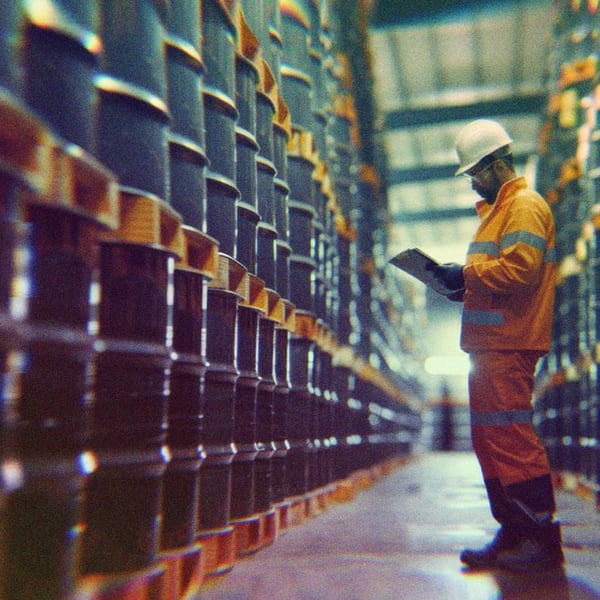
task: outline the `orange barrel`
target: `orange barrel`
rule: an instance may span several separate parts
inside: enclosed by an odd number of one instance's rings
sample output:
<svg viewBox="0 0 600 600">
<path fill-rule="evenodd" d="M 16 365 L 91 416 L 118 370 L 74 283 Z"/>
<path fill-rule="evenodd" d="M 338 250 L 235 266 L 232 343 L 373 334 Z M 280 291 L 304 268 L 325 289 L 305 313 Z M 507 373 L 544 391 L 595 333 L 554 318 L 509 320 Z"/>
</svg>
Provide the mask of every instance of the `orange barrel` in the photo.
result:
<svg viewBox="0 0 600 600">
<path fill-rule="evenodd" d="M 206 455 L 200 470 L 200 492 L 198 539 L 208 551 L 210 558 L 207 562 L 206 575 L 215 575 L 233 568 L 234 552 L 232 542 L 233 529 L 229 523 L 231 504 L 231 470 L 236 451 L 234 440 L 234 423 L 236 392 L 236 385 L 239 374 L 236 363 L 238 319 L 238 302 L 249 296 L 249 278 L 246 269 L 238 262 L 226 254 L 220 253 L 217 277 L 209 284 L 207 308 L 207 354 L 208 366 L 205 377 L 204 396 L 204 412 L 202 441 Z"/>
<path fill-rule="evenodd" d="M 169 395 L 169 377 L 171 365 L 173 318 L 173 274 L 181 221 L 179 216 L 165 203 L 152 196 L 141 195 L 122 189 L 120 197 L 120 227 L 115 236 L 102 241 L 100 271 L 101 296 L 98 325 L 100 339 L 96 364 L 95 401 L 91 417 L 91 448 L 96 455 L 98 464 L 86 487 L 85 521 L 86 525 L 83 548 L 83 569 L 85 573 L 110 572 L 140 569 L 151 565 L 156 557 L 159 540 L 161 494 L 163 477 L 169 458 L 166 445 L 167 404 Z"/>
<path fill-rule="evenodd" d="M 309 488 L 309 457 L 312 452 L 311 432 L 310 428 L 312 409 L 312 374 L 314 362 L 314 337 L 316 329 L 316 318 L 309 312 L 301 310 L 296 310 L 295 332 L 291 335 L 289 350 L 290 371 L 289 375 L 290 383 L 288 418 L 288 432 L 290 448 L 287 457 L 287 473 L 290 497 L 306 494 Z"/>
<path fill-rule="evenodd" d="M 170 392 L 168 404 L 168 426 L 166 439 L 170 457 L 163 480 L 162 501 L 162 521 L 160 546 L 162 550 L 180 548 L 194 544 L 197 527 L 199 499 L 199 473 L 204 454 L 202 443 L 203 399 L 202 392 L 207 365 L 206 352 L 206 326 L 207 282 L 216 276 L 218 246 L 216 242 L 203 233 L 188 226 L 183 226 L 183 251 L 174 273 L 173 348 L 174 353 L 170 377 Z"/>
<path fill-rule="evenodd" d="M 98 23 L 98 10 L 96 1 L 82 3 L 69 0 L 55 0 L 49 10 L 42 10 L 34 3 L 23 2 L 26 22 L 25 35 L 22 50 L 22 63 L 24 70 L 24 96 L 29 106 L 48 123 L 59 136 L 82 147 L 92 153 L 96 153 L 96 134 L 97 94 L 93 78 L 98 68 L 98 58 L 103 46 L 97 33 Z"/>
<path fill-rule="evenodd" d="M 290 392 L 290 375 L 289 354 L 290 336 L 295 326 L 295 307 L 287 300 L 283 299 L 283 322 L 275 327 L 274 371 L 275 377 L 273 421 L 273 438 L 275 446 L 275 452 L 272 459 L 272 479 L 271 484 L 272 500 L 274 504 L 281 504 L 289 494 L 289 490 L 287 474 L 287 456 L 290 448 L 288 416 Z"/>
<path fill-rule="evenodd" d="M 23 90 L 23 75 L 21 62 L 21 54 L 23 30 L 23 9 L 21 0 L 14 0 L 10 2 L 5 2 L 0 13 L 0 88 L 7 90 L 19 98 L 22 94 Z"/>
<path fill-rule="evenodd" d="M 200 2 L 179 2 L 172 3 L 167 20 L 167 30 L 165 36 L 168 89 L 168 104 L 171 117 L 169 136 L 169 146 L 170 202 L 183 218 L 184 223 L 196 229 L 202 230 L 206 229 L 206 170 L 207 160 L 205 146 L 204 121 L 204 108 L 201 89 L 204 71 L 200 51 Z"/>
</svg>

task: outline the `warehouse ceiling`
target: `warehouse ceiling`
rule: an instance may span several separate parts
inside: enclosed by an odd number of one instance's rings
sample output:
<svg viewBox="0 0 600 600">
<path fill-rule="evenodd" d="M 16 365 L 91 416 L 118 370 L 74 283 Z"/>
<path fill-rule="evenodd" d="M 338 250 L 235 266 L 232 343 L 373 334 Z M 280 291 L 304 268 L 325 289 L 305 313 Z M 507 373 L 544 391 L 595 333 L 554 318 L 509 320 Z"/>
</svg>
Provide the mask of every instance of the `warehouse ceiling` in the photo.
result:
<svg viewBox="0 0 600 600">
<path fill-rule="evenodd" d="M 530 0 L 494 2 L 459 0 L 375 0 L 373 4 L 369 40 L 381 136 L 387 164 L 386 182 L 390 217 L 388 256 L 408 247 L 419 246 L 443 260 L 463 260 L 467 244 L 476 226 L 474 203 L 477 199 L 465 178 L 453 178 L 456 162 L 453 144 L 459 129 L 471 119 L 486 117 L 497 119 L 505 125 L 515 140 L 514 149 L 520 173 L 535 177 L 531 158 L 535 155 L 538 131 L 546 102 L 545 84 L 553 22 L 553 0 Z"/>
</svg>

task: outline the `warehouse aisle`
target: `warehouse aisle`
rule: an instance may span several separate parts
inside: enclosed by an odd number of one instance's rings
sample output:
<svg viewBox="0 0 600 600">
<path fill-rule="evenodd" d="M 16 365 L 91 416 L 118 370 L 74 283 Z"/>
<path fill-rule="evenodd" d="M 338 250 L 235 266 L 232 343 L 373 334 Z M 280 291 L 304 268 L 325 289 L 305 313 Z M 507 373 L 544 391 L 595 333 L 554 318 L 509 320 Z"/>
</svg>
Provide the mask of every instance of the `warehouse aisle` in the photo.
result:
<svg viewBox="0 0 600 600">
<path fill-rule="evenodd" d="M 294 600 L 485 600 L 497 599 L 526 600 L 575 600 L 600 599 L 600 515 L 590 503 L 567 491 L 558 492 L 558 516 L 563 524 L 563 537 L 567 564 L 563 570 L 523 576 L 502 572 L 469 573 L 461 568 L 458 553 L 463 545 L 482 546 L 497 528 L 490 516 L 477 464 L 471 453 L 433 453 L 420 456 L 359 494 L 353 501 L 335 505 L 317 517 L 283 533 L 272 546 L 236 563 L 231 573 L 206 586 L 199 597 L 209 600 L 249 600 L 263 598 Z"/>
</svg>

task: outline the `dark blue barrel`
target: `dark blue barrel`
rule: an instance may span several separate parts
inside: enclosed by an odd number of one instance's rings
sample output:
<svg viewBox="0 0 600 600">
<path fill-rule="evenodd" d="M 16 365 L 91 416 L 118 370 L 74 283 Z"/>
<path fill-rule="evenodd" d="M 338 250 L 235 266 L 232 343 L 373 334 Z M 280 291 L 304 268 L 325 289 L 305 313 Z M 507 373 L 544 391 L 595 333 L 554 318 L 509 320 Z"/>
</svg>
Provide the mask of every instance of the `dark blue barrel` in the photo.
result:
<svg viewBox="0 0 600 600">
<path fill-rule="evenodd" d="M 219 278 L 209 285 L 207 308 L 207 358 L 209 365 L 206 371 L 204 393 L 204 420 L 202 441 L 206 454 L 200 473 L 200 495 L 198 540 L 212 553 L 206 572 L 212 576 L 233 568 L 234 552 L 232 539 L 234 527 L 230 526 L 232 470 L 232 464 L 236 451 L 234 440 L 236 385 L 239 374 L 237 363 L 238 302 L 248 297 L 248 274 L 242 265 L 226 254 L 220 253 Z"/>
<path fill-rule="evenodd" d="M 206 352 L 206 327 L 207 281 L 215 275 L 213 268 L 207 267 L 216 255 L 217 247 L 215 241 L 198 231 L 184 225 L 185 245 L 184 259 L 179 262 L 174 277 L 173 348 L 176 354 L 171 369 L 168 414 L 167 444 L 171 458 L 167 465 L 163 480 L 162 499 L 162 519 L 160 547 L 164 550 L 186 547 L 194 543 L 198 525 L 199 511 L 199 473 L 204 454 L 202 443 L 202 427 L 204 407 L 204 398 L 202 393 L 207 365 Z"/>
<path fill-rule="evenodd" d="M 275 79 L 279 87 L 281 86 L 281 75 L 280 71 L 283 52 L 283 41 L 281 35 L 281 15 L 280 11 L 279 0 L 265 0 L 265 11 L 269 34 L 269 40 L 264 49 L 265 58 L 273 73 Z"/>
<path fill-rule="evenodd" d="M 166 104 L 158 97 L 126 82 L 104 75 L 96 77 L 96 85 L 100 93 L 100 101 L 98 127 L 98 155 L 101 161 L 117 175 L 121 184 L 135 192 L 153 195 L 162 200 L 168 200 L 168 113 Z"/>
<path fill-rule="evenodd" d="M 199 2 L 174 2 L 168 14 L 167 29 L 165 37 L 168 85 L 168 103 L 170 115 L 169 148 L 170 201 L 174 209 L 178 211 L 186 224 L 196 229 L 202 230 L 206 229 L 206 183 L 205 179 L 207 160 L 205 147 L 204 116 L 204 107 L 202 95 L 203 67 L 200 52 L 200 35 Z"/>
<path fill-rule="evenodd" d="M 22 61 L 25 76 L 24 95 L 27 102 L 52 128 L 59 136 L 82 147 L 92 153 L 96 152 L 95 128 L 97 112 L 97 93 L 93 79 L 98 67 L 98 59 L 102 46 L 97 30 L 98 26 L 98 10 L 96 2 L 78 3 L 64 0 L 55 4 L 53 11 L 42 11 L 33 6 L 26 10 L 27 25 L 22 51 Z"/>
<path fill-rule="evenodd" d="M 256 276 L 250 275 L 250 291 L 248 300 L 241 301 L 238 308 L 237 364 L 240 375 L 236 384 L 234 438 L 236 453 L 232 466 L 231 522 L 236 531 L 236 555 L 242 555 L 255 551 L 258 543 L 260 524 L 255 514 L 255 460 L 258 452 L 257 439 L 257 391 L 259 383 L 257 355 L 259 330 L 258 325 L 261 314 L 265 311 L 264 300 L 264 284 Z"/>
<path fill-rule="evenodd" d="M 287 455 L 286 471 L 290 497 L 305 495 L 308 490 L 309 457 L 312 447 L 310 439 L 310 422 L 312 398 L 312 380 L 313 357 L 312 350 L 313 342 L 305 336 L 293 334 L 290 340 L 289 352 L 290 364 L 290 387 L 288 409 L 288 436 L 290 447 Z"/>
<path fill-rule="evenodd" d="M 95 390 L 96 400 L 92 416 L 91 447 L 97 456 L 99 466 L 89 480 L 86 490 L 86 530 L 84 539 L 83 568 L 86 573 L 134 570 L 150 566 L 155 560 L 159 542 L 160 509 L 162 480 L 169 459 L 165 451 L 171 348 L 174 258 L 159 239 L 145 243 L 126 241 L 137 237 L 135 229 L 101 245 L 101 300 L 99 309 L 99 333 L 103 344 L 97 359 Z M 122 209 L 130 214 L 138 207 L 160 209 L 160 203 L 153 199 L 121 193 Z M 141 211 L 134 221 L 141 231 L 152 231 L 151 222 L 141 223 L 144 218 L 152 219 L 152 211 Z"/>
<path fill-rule="evenodd" d="M 23 42 L 23 9 L 21 0 L 4 1 L 0 11 L 0 87 L 8 90 L 17 97 L 21 96 L 23 91 L 23 68 L 21 62 L 21 50 Z"/>
<path fill-rule="evenodd" d="M 100 65 L 102 72 L 133 86 L 141 88 L 161 99 L 163 103 L 167 101 L 167 81 L 166 54 L 163 43 L 163 3 L 157 0 L 112 0 L 100 2 L 100 28 L 103 47 Z"/>
<path fill-rule="evenodd" d="M 236 124 L 239 116 L 235 104 L 236 87 L 235 64 L 237 41 L 237 28 L 227 7 L 217 0 L 210 0 L 202 4 L 202 54 L 206 70 L 203 89 L 207 155 L 209 162 L 209 172 L 207 176 L 207 232 L 219 241 L 221 252 L 235 257 L 235 242 L 237 226 L 236 202 L 239 198 L 239 192 L 235 186 L 236 178 Z"/>
<path fill-rule="evenodd" d="M 275 377 L 273 423 L 273 438 L 275 446 L 275 452 L 272 459 L 272 479 L 271 486 L 273 505 L 281 505 L 290 494 L 288 482 L 287 465 L 287 457 L 290 446 L 289 439 L 289 428 L 288 417 L 290 397 L 290 377 L 289 354 L 290 337 L 293 327 L 294 309 L 289 301 L 284 300 L 284 322 L 277 326 L 275 330 Z"/>
<path fill-rule="evenodd" d="M 168 138 L 169 122 L 166 54 L 163 36 L 163 4 L 152 0 L 136 0 L 132 2 L 118 1 L 100 3 L 100 32 L 104 49 L 100 56 L 100 73 L 95 81 L 100 94 L 97 140 L 99 157 L 118 177 L 122 185 L 141 193 L 154 195 L 161 200 L 169 202 L 169 157 Z"/>
<path fill-rule="evenodd" d="M 28 280 L 31 292 L 24 349 L 25 355 L 19 396 L 14 399 L 16 426 L 16 453 L 23 469 L 23 485 L 7 498 L 4 516 L 8 556 L 7 598 L 33 598 L 41 589 L 48 598 L 62 598 L 72 592 L 79 562 L 82 526 L 81 516 L 84 483 L 94 466 L 94 458 L 89 452 L 89 421 L 93 398 L 91 374 L 94 362 L 94 339 L 87 333 L 91 317 L 90 293 L 99 264 L 95 247 L 101 229 L 94 221 L 66 211 L 35 204 L 28 206 L 24 216 L 30 231 L 28 253 L 32 258 Z M 56 294 L 57 281 L 61 288 L 62 294 Z"/>
</svg>

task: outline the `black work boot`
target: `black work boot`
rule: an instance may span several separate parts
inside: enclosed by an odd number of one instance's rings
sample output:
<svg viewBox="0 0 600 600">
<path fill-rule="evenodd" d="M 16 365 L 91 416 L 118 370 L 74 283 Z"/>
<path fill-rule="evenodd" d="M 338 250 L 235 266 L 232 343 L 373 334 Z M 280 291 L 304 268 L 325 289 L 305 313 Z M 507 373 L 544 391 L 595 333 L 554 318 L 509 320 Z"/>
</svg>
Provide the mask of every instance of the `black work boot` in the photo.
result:
<svg viewBox="0 0 600 600">
<path fill-rule="evenodd" d="M 498 558 L 501 553 L 513 550 L 519 547 L 522 541 L 522 537 L 514 528 L 503 525 L 497 532 L 493 540 L 488 544 L 479 550 L 467 549 L 463 550 L 460 555 L 460 560 L 469 567 L 475 569 L 479 569 L 494 568 L 498 566 Z"/>
<path fill-rule="evenodd" d="M 560 567 L 564 562 L 564 557 L 561 546 L 561 536 L 559 522 L 542 525 L 526 532 L 516 547 L 502 552 L 497 557 L 497 566 L 508 570 L 522 572 L 537 571 Z"/>
</svg>

